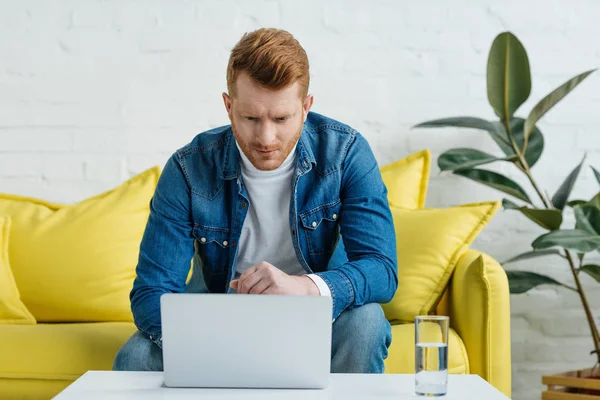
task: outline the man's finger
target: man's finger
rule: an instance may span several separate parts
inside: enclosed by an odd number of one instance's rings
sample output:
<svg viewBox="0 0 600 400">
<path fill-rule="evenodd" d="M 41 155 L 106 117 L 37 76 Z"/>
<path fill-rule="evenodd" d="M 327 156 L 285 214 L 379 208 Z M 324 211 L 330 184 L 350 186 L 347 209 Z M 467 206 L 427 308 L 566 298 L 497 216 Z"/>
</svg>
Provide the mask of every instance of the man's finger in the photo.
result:
<svg viewBox="0 0 600 400">
<path fill-rule="evenodd" d="M 239 279 L 240 281 L 257 272 L 257 270 L 256 265 L 245 270 L 241 275 Z"/>
<path fill-rule="evenodd" d="M 239 282 L 239 279 L 235 279 L 230 282 L 230 287 L 234 289 L 235 290 L 237 290 Z"/>
<path fill-rule="evenodd" d="M 263 294 L 281 294 L 280 291 L 276 285 L 272 282 L 271 283 L 271 284 L 260 293 Z"/>
<path fill-rule="evenodd" d="M 240 277 L 239 292 L 245 294 L 249 293 L 249 290 L 257 283 L 263 278 L 263 274 L 258 271 L 244 278 Z"/>
<path fill-rule="evenodd" d="M 244 293 L 243 290 L 243 284 L 245 280 L 251 273 L 250 268 L 248 268 L 242 273 L 238 279 L 237 290 L 238 293 Z"/>
<path fill-rule="evenodd" d="M 248 293 L 251 294 L 262 294 L 272 283 L 272 281 L 267 277 L 263 276 L 252 287 L 248 288 Z"/>
</svg>

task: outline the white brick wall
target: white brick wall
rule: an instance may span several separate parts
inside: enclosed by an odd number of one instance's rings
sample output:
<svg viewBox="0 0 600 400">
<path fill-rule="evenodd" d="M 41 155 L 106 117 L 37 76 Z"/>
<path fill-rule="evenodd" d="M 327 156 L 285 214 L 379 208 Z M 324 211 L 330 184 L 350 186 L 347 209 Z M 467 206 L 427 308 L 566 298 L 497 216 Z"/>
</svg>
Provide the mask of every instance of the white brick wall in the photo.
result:
<svg viewBox="0 0 600 400">
<path fill-rule="evenodd" d="M 478 0 L 383 1 L 250 1 L 83 1 L 0 0 L 0 191 L 40 197 L 61 202 L 74 202 L 112 187 L 132 175 L 154 165 L 163 165 L 170 153 L 201 131 L 227 122 L 220 95 L 225 88 L 225 69 L 230 49 L 243 33 L 265 25 L 289 29 L 305 47 L 310 58 L 315 110 L 351 124 L 365 133 L 382 165 L 426 147 L 436 156 L 450 147 L 469 146 L 498 152 L 485 133 L 466 130 L 410 130 L 410 126 L 427 119 L 460 114 L 494 118 L 486 99 L 485 72 L 487 53 L 495 34 L 509 29 L 520 37 L 528 51 L 534 77 L 532 95 L 520 114 L 524 116 L 540 97 L 574 74 L 600 65 L 600 48 L 596 43 L 600 33 L 600 2 L 589 0 L 482 1 Z M 594 364 L 588 353 L 592 344 L 577 296 L 562 289 L 542 288 L 512 299 L 513 327 L 514 399 L 540 399 L 540 375 Z M 546 137 L 546 152 L 533 172 L 542 187 L 552 192 L 587 150 L 589 163 L 600 167 L 600 78 L 596 73 L 539 124 Z M 501 261 L 526 248 L 540 230 L 514 213 L 500 212 L 474 244 Z M 456 177 L 441 175 L 434 166 L 427 205 L 439 206 L 501 198 L 498 193 Z M 559 279 L 570 279 L 566 265 L 550 258 L 517 266 L 542 271 Z M 598 191 L 598 185 L 586 167 L 574 195 L 589 197 Z M 600 310 L 600 286 L 584 275 L 583 280 L 596 313 Z M 508 172 L 529 190 L 527 183 L 513 171 L 498 165 L 498 170 Z"/>
</svg>

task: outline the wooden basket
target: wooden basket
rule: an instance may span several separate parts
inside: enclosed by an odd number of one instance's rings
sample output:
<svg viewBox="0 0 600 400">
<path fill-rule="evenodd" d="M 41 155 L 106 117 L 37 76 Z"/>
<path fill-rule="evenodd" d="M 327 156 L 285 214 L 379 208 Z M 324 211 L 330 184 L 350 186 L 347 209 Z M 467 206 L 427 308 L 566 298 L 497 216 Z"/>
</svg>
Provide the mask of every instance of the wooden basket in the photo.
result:
<svg viewBox="0 0 600 400">
<path fill-rule="evenodd" d="M 572 371 L 560 374 L 543 376 L 541 382 L 549 388 L 542 393 L 542 400 L 600 400 L 600 379 L 585 378 L 591 375 L 592 369 L 583 369 L 585 370 Z M 600 374 L 600 370 L 596 369 L 595 374 Z"/>
</svg>

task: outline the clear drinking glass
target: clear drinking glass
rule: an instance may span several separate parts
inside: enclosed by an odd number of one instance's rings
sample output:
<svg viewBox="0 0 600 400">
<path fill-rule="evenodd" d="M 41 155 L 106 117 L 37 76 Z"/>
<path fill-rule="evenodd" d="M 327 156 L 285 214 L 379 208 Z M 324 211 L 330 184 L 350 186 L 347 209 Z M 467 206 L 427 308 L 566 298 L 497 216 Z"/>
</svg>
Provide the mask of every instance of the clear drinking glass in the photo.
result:
<svg viewBox="0 0 600 400">
<path fill-rule="evenodd" d="M 415 316 L 415 391 L 417 395 L 428 396 L 441 396 L 447 393 L 448 341 L 449 317 L 445 316 Z"/>
</svg>

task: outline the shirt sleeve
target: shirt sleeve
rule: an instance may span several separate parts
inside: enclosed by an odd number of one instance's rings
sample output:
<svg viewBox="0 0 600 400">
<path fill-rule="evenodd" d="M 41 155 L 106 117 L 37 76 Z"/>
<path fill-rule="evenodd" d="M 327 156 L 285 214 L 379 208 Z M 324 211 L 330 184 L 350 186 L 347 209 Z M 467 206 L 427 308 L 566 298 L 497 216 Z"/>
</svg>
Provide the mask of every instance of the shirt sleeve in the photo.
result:
<svg viewBox="0 0 600 400">
<path fill-rule="evenodd" d="M 313 274 L 309 274 L 305 276 L 307 276 L 315 283 L 319 290 L 321 296 L 327 296 L 331 297 L 331 292 L 329 287 L 323 279 L 317 275 Z"/>
<path fill-rule="evenodd" d="M 349 148 L 343 164 L 340 195 L 341 205 L 338 221 L 341 237 L 348 261 L 343 264 L 316 274 L 324 280 L 331 290 L 334 311 L 333 315 L 336 319 L 345 309 L 352 309 L 370 303 L 386 303 L 392 300 L 398 286 L 396 243 L 396 238 L 393 219 L 387 197 L 387 189 L 384 183 L 376 160 L 367 141 L 358 132 Z"/>
<path fill-rule="evenodd" d="M 162 348 L 162 331 L 160 307 L 160 298 L 162 294 L 184 292 L 186 285 L 186 279 L 194 253 L 193 223 L 191 212 L 191 195 L 177 152 L 168 161 L 162 172 L 150 204 L 150 213 L 140 247 L 135 280 L 130 294 L 131 308 L 135 324 L 139 331 Z"/>
</svg>

